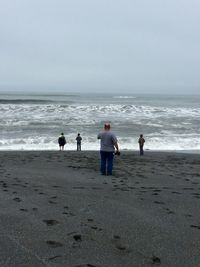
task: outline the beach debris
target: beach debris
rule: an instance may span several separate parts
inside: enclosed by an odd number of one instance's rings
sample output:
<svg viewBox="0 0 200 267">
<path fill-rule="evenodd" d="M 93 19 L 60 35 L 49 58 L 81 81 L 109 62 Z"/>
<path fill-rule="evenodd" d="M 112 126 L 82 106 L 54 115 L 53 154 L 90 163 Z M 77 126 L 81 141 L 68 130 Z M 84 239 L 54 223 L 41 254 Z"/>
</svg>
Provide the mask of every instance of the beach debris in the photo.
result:
<svg viewBox="0 0 200 267">
<path fill-rule="evenodd" d="M 160 258 L 154 255 L 151 257 L 151 259 L 153 264 L 160 264 L 161 262 Z"/>
<path fill-rule="evenodd" d="M 82 238 L 80 234 L 77 234 L 73 236 L 74 240 L 78 242 L 81 242 L 82 240 Z"/>
</svg>

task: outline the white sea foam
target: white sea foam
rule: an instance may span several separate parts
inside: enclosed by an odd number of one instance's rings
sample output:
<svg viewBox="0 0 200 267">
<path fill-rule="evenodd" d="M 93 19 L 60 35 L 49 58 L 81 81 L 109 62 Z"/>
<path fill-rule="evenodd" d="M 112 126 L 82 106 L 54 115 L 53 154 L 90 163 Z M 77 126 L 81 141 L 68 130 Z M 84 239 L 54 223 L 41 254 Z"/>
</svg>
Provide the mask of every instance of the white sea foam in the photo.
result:
<svg viewBox="0 0 200 267">
<path fill-rule="evenodd" d="M 153 150 L 174 150 L 185 149 L 183 150 L 199 149 L 200 131 L 199 127 L 200 123 L 200 109 L 199 102 L 194 98 L 190 105 L 185 98 L 182 103 L 177 97 L 178 104 L 172 105 L 171 100 L 169 102 L 162 100 L 164 104 L 158 103 L 158 98 L 151 99 L 139 97 L 138 96 L 115 96 L 109 101 L 107 97 L 96 98 L 72 97 L 64 99 L 56 98 L 56 101 L 48 101 L 48 97 L 45 101 L 27 101 L 23 102 L 22 100 L 8 102 L 4 100 L 0 105 L 0 120 L 1 132 L 0 149 L 28 150 L 32 149 L 36 150 L 57 149 L 57 137 L 62 130 L 66 135 L 68 141 L 66 149 L 76 149 L 75 137 L 78 131 L 83 135 L 83 149 L 87 150 L 99 150 L 99 143 L 96 139 L 96 135 L 102 128 L 104 122 L 110 121 L 112 125 L 112 129 L 116 132 L 119 138 L 120 146 L 123 149 L 138 149 L 137 139 L 141 132 L 146 136 L 145 148 Z"/>
<path fill-rule="evenodd" d="M 146 150 L 178 150 L 176 151 L 183 150 L 200 150 L 200 145 L 199 138 L 193 138 L 191 143 L 191 139 L 186 139 L 183 137 L 177 137 L 166 137 L 161 139 L 160 137 L 145 137 L 146 140 L 144 148 Z M 57 138 L 34 137 L 36 138 L 19 139 L 19 138 L 11 140 L 0 140 L 0 150 L 58 150 Z M 120 149 L 125 150 L 138 150 L 138 145 L 137 138 L 118 138 Z M 89 141 L 87 137 L 83 137 L 82 150 L 99 150 L 99 142 L 94 135 Z M 76 145 L 75 138 L 69 138 L 66 135 L 67 141 L 65 148 L 65 150 L 76 150 Z"/>
<path fill-rule="evenodd" d="M 120 95 L 122 96 L 113 96 L 113 98 L 120 99 L 136 99 L 136 96 L 126 96 Z"/>
</svg>

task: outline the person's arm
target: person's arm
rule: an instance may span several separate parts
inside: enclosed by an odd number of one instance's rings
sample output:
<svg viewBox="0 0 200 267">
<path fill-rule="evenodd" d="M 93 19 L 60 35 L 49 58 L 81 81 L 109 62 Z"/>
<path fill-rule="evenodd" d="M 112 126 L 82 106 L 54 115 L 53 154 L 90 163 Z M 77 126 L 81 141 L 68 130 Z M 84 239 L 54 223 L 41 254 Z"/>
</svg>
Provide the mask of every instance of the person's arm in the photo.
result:
<svg viewBox="0 0 200 267">
<path fill-rule="evenodd" d="M 119 151 L 119 147 L 117 142 L 115 142 L 114 144 L 114 148 L 115 146 L 117 153 Z"/>
<path fill-rule="evenodd" d="M 113 142 L 113 144 L 117 152 L 119 152 L 119 147 L 117 139 L 115 135 L 114 135 L 112 140 Z"/>
</svg>

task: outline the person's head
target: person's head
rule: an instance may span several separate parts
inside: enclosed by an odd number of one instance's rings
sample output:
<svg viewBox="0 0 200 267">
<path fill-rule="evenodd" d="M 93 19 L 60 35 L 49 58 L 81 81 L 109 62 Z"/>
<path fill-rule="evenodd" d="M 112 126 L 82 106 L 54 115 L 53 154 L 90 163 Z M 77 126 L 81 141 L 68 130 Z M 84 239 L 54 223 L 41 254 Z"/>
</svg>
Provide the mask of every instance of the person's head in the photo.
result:
<svg viewBox="0 0 200 267">
<path fill-rule="evenodd" d="M 143 136 L 143 134 L 140 134 L 141 139 Z"/>
<path fill-rule="evenodd" d="M 61 135 L 63 136 L 64 134 L 62 131 Z"/>
<path fill-rule="evenodd" d="M 110 130 L 111 126 L 110 127 L 110 123 L 105 123 L 104 126 L 104 130 L 108 130 L 106 131 Z"/>
<path fill-rule="evenodd" d="M 78 133 L 78 136 L 80 136 L 80 133 Z"/>
</svg>

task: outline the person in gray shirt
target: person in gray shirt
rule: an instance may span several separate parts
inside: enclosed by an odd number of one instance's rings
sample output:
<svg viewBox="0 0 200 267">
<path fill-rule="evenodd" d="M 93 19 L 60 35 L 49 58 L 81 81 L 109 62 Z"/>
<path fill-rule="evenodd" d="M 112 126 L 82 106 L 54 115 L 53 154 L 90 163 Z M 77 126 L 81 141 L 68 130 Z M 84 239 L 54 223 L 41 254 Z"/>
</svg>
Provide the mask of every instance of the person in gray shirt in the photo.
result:
<svg viewBox="0 0 200 267">
<path fill-rule="evenodd" d="M 101 140 L 100 147 L 101 163 L 100 170 L 102 175 L 112 175 L 113 163 L 113 159 L 115 150 L 116 148 L 116 153 L 119 154 L 119 150 L 117 138 L 116 138 L 115 134 L 110 131 L 111 126 L 109 125 L 111 124 L 107 123 L 104 126 L 104 131 L 100 132 L 96 138 Z"/>
</svg>

